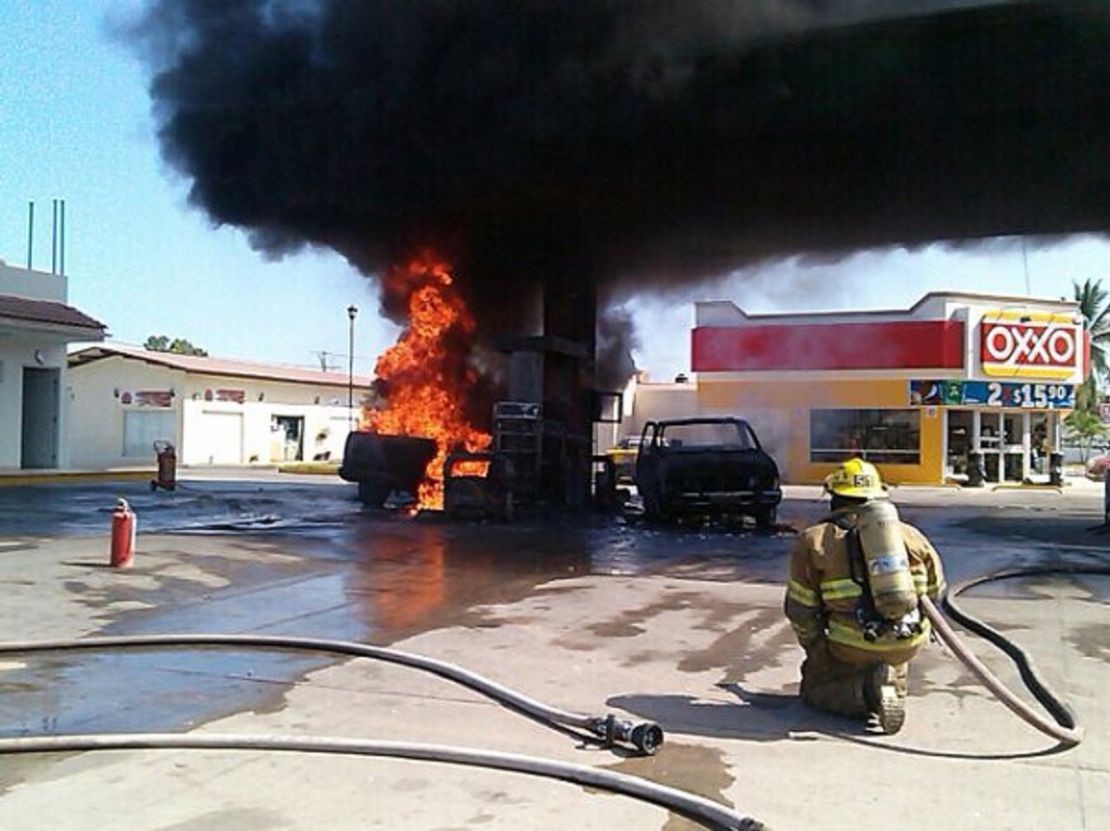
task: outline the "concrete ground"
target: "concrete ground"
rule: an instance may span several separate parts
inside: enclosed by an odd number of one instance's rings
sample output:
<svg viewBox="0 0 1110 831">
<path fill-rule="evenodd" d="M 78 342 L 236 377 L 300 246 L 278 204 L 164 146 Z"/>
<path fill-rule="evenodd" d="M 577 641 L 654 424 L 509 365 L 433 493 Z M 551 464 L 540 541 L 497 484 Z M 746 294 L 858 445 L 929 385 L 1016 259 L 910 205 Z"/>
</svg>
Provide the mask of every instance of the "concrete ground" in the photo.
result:
<svg viewBox="0 0 1110 831">
<path fill-rule="evenodd" d="M 861 725 L 810 711 L 796 700 L 799 651 L 781 614 L 781 576 L 792 533 L 823 514 L 817 489 L 789 488 L 778 534 L 765 535 L 714 528 L 650 528 L 632 519 L 566 518 L 506 525 L 452 524 L 369 515 L 351 501 L 351 489 L 322 476 L 293 480 L 273 476 L 259 480 L 191 481 L 175 494 L 151 493 L 138 484 L 0 488 L 0 640 L 159 632 L 237 632 L 331 637 L 382 644 L 454 662 L 564 709 L 655 719 L 667 730 L 667 743 L 654 758 L 635 758 L 580 743 L 443 680 L 395 666 L 321 655 L 208 649 L 0 656 L 0 736 L 117 731 L 167 731 L 360 737 L 469 746 L 548 757 L 643 776 L 723 802 L 776 828 L 916 828 L 924 824 L 973 829 L 1110 827 L 1110 663 L 1106 578 L 1040 578 L 995 584 L 969 592 L 964 605 L 1026 646 L 1088 730 L 1083 746 L 1063 753 L 1003 708 L 942 647 L 930 645 L 914 665 L 907 727 L 895 737 L 874 736 Z M 115 751 L 0 758 L 0 828 L 299 829 L 372 827 L 425 829 L 696 828 L 657 807 L 564 783 L 484 770 L 415 762 L 251 752 Z M 1063 492 L 896 489 L 903 518 L 924 529 L 941 551 L 953 581 L 1007 566 L 1106 562 L 1107 537 L 1091 529 L 1102 520 L 1101 487 L 1078 480 Z M 118 493 L 131 499 L 140 515 L 139 553 L 131 571 L 107 569 L 107 516 Z M 972 646 L 1007 682 L 1019 683 L 1006 659 L 979 640 Z"/>
</svg>

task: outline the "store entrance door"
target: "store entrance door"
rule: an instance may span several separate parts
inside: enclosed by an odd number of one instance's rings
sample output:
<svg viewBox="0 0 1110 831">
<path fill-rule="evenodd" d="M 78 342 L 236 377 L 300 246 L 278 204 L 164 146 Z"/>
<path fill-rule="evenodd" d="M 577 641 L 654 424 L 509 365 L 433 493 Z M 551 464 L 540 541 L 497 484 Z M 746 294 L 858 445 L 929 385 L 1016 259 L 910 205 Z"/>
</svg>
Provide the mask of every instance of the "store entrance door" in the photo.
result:
<svg viewBox="0 0 1110 831">
<path fill-rule="evenodd" d="M 1002 482 L 1021 482 L 1027 480 L 1029 472 L 1028 431 L 1029 413 L 1003 413 L 1002 447 L 1003 461 Z"/>
<path fill-rule="evenodd" d="M 292 416 L 274 415 L 271 419 L 271 428 L 272 442 L 271 455 L 274 461 L 303 461 L 303 444 L 304 418 L 300 416 Z"/>
<path fill-rule="evenodd" d="M 982 455 L 986 482 L 997 483 L 1001 481 L 1000 475 L 1001 469 L 1001 425 L 1002 414 L 997 411 L 980 411 L 975 413 L 978 423 L 978 439 L 979 451 Z"/>
<path fill-rule="evenodd" d="M 945 474 L 946 478 L 953 478 L 962 481 L 967 477 L 969 454 L 972 450 L 973 428 L 973 410 L 963 410 L 947 409 L 945 413 L 946 421 L 946 441 Z"/>
<path fill-rule="evenodd" d="M 1029 439 L 1030 443 L 1030 479 L 1035 482 L 1046 483 L 1051 480 L 1051 454 L 1057 450 L 1056 438 L 1058 430 L 1058 414 L 1051 412 L 1035 412 L 1030 415 Z"/>
<path fill-rule="evenodd" d="M 1028 481 L 1031 473 L 1031 463 L 1030 414 L 1026 412 L 980 411 L 975 413 L 978 420 L 978 446 L 982 455 L 986 481 L 996 483 Z"/>
</svg>

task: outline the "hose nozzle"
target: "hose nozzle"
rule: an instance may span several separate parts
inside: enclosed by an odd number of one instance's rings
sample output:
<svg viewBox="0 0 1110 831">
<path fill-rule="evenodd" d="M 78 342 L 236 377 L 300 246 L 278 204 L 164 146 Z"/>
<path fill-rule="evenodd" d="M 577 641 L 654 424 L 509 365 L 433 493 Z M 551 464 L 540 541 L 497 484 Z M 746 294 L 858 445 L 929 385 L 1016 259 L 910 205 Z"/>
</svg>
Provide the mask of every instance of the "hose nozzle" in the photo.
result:
<svg viewBox="0 0 1110 831">
<path fill-rule="evenodd" d="M 615 715 L 611 714 L 604 718 L 598 719 L 591 725 L 594 732 L 609 744 L 622 743 L 629 744 L 645 755 L 653 755 L 664 742 L 664 733 L 661 727 L 653 722 L 643 722 L 635 723 L 630 721 L 617 719 Z"/>
</svg>

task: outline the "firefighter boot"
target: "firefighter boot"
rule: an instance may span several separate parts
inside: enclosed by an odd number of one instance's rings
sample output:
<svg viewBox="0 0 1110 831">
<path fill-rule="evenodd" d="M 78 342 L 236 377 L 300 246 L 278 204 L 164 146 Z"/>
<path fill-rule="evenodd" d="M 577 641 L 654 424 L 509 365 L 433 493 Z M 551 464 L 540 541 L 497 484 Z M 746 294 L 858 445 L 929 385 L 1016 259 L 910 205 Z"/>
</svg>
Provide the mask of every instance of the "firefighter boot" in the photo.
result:
<svg viewBox="0 0 1110 831">
<path fill-rule="evenodd" d="M 875 718 L 883 732 L 889 735 L 897 733 L 903 726 L 905 719 L 905 698 L 899 687 L 897 670 L 892 666 L 884 663 L 880 663 L 868 668 L 864 677 L 863 692 L 870 715 Z"/>
</svg>

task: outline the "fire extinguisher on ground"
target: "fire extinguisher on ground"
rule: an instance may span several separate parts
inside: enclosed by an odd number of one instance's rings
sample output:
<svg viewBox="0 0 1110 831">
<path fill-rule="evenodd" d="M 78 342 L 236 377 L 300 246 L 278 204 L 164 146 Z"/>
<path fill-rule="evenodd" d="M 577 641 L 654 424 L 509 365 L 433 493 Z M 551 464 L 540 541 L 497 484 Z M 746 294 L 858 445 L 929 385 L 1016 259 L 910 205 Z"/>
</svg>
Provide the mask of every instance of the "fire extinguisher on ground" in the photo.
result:
<svg viewBox="0 0 1110 831">
<path fill-rule="evenodd" d="M 112 515 L 110 565 L 116 568 L 125 568 L 132 566 L 137 526 L 137 519 L 125 499 L 120 498 Z"/>
</svg>

